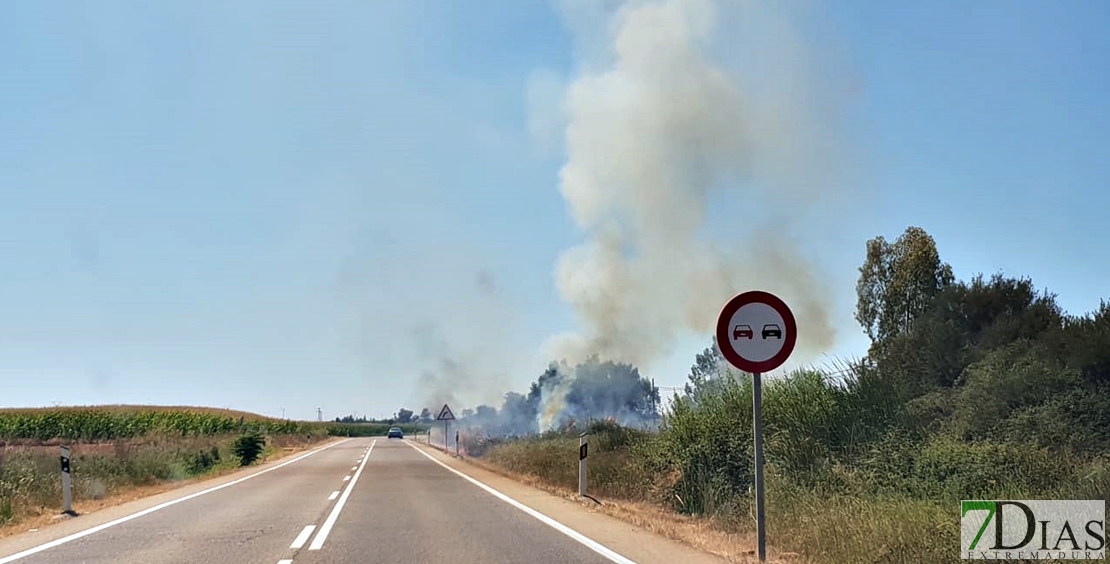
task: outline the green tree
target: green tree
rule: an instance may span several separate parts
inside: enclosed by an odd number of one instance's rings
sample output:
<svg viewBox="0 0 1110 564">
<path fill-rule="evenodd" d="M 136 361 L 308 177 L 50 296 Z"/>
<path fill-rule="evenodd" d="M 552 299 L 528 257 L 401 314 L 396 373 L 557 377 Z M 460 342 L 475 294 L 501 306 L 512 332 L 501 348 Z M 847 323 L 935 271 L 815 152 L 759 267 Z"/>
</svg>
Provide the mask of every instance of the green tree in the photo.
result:
<svg viewBox="0 0 1110 564">
<path fill-rule="evenodd" d="M 397 423 L 406 424 L 412 422 L 413 418 L 413 411 L 403 408 L 401 408 L 395 415 L 394 419 L 395 419 Z"/>
<path fill-rule="evenodd" d="M 1110 303 L 1102 299 L 1098 310 L 1086 316 L 1071 316 L 1066 320 L 1064 330 L 1060 336 L 1062 343 L 1061 347 L 1065 352 L 1068 364 L 1081 370 L 1086 381 L 1110 386 Z"/>
<path fill-rule="evenodd" d="M 710 346 L 696 356 L 688 377 L 688 382 L 685 386 L 685 393 L 696 403 L 701 396 L 710 392 L 718 386 L 721 377 L 725 375 L 728 369 L 727 363 L 721 353 L 715 336 Z"/>
<path fill-rule="evenodd" d="M 988 279 L 980 275 L 967 282 L 957 282 L 946 287 L 934 299 L 931 307 L 917 317 L 912 327 L 887 339 L 877 360 L 879 367 L 908 385 L 915 395 L 937 386 L 954 387 L 966 369 L 1000 347 L 1019 341 L 1035 341 L 1059 337 L 1063 321 L 1063 315 L 1052 294 L 1038 292 L 1032 281 L 1026 278 L 1009 278 L 997 274 Z"/>
<path fill-rule="evenodd" d="M 860 276 L 856 286 L 858 299 L 856 317 L 872 341 L 873 349 L 880 348 L 892 337 L 908 329 L 916 317 L 927 310 L 938 293 L 955 281 L 950 265 L 941 261 L 934 239 L 920 227 L 911 226 L 892 243 L 879 236 L 866 242 L 866 262 L 859 268 Z"/>
</svg>

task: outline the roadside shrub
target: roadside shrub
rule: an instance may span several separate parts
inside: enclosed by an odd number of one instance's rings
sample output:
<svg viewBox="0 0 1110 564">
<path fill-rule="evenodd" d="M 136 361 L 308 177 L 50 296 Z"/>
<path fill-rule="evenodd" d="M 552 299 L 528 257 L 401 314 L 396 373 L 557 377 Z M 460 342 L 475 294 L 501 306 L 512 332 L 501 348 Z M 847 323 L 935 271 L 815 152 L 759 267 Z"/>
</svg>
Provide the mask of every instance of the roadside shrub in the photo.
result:
<svg viewBox="0 0 1110 564">
<path fill-rule="evenodd" d="M 186 464 L 186 469 L 189 474 L 202 474 L 210 470 L 220 462 L 221 458 L 218 446 L 213 446 L 211 449 L 194 452 L 189 458 Z"/>
<path fill-rule="evenodd" d="M 258 433 L 249 433 L 241 436 L 236 439 L 232 446 L 232 451 L 235 456 L 239 458 L 240 466 L 248 466 L 259 459 L 265 447 L 265 437 Z"/>
</svg>

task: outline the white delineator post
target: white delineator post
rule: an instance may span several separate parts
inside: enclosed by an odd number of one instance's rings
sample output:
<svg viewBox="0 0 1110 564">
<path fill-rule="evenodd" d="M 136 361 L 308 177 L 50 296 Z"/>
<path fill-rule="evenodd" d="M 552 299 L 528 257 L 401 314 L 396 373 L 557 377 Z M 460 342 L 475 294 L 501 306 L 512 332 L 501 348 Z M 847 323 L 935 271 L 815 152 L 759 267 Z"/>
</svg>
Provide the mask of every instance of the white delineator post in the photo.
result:
<svg viewBox="0 0 1110 564">
<path fill-rule="evenodd" d="M 579 466 L 578 488 L 580 496 L 586 496 L 587 492 L 587 466 L 588 444 L 588 433 L 584 432 L 580 435 Z"/>
<path fill-rule="evenodd" d="M 72 515 L 74 513 L 72 509 L 72 487 L 70 469 L 70 447 L 62 445 L 61 448 L 60 462 L 62 475 L 63 493 L 63 513 Z"/>
</svg>

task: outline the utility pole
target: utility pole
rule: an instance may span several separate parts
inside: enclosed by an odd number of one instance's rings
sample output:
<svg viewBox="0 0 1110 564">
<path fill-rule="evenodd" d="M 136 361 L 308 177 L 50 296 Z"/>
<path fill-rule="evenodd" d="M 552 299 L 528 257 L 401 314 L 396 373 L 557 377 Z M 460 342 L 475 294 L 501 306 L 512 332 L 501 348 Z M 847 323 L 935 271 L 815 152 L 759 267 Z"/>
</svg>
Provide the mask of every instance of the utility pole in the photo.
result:
<svg viewBox="0 0 1110 564">
<path fill-rule="evenodd" d="M 321 422 L 322 422 L 322 409 L 321 407 L 317 407 L 318 415 L 318 421 Z"/>
</svg>

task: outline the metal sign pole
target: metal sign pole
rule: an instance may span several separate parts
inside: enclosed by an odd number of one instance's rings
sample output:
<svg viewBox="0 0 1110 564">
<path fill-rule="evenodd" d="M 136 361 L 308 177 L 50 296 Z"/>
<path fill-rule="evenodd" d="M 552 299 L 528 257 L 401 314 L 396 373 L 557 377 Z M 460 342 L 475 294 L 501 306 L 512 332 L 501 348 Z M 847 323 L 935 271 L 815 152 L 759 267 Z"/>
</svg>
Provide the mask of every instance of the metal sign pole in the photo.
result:
<svg viewBox="0 0 1110 564">
<path fill-rule="evenodd" d="M 764 472 L 761 383 L 761 373 L 753 373 L 753 424 L 754 446 L 754 460 L 755 472 L 754 481 L 756 501 L 756 509 L 758 556 L 760 562 L 766 562 L 766 528 L 764 502 L 764 482 L 763 478 Z"/>
<path fill-rule="evenodd" d="M 449 440 L 448 433 L 448 421 L 444 420 L 445 431 L 444 432 L 444 442 L 445 452 L 449 452 L 449 448 L 448 441 Z"/>
</svg>

